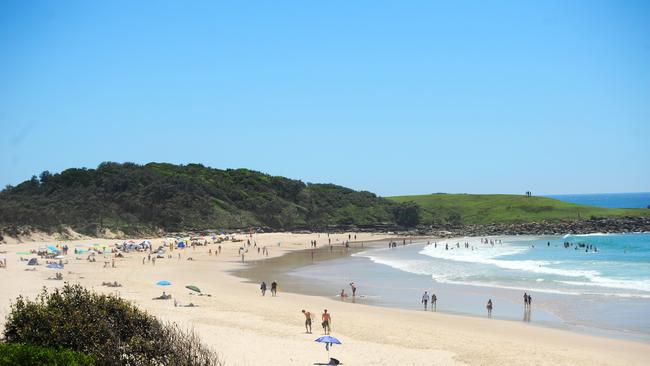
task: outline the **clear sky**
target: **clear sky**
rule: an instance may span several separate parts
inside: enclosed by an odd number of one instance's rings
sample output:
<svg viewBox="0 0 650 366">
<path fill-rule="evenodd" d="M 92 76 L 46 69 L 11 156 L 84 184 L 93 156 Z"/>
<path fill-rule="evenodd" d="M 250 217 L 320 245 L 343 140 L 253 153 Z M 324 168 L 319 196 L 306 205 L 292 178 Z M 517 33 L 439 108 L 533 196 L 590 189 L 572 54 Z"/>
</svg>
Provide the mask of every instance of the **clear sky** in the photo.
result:
<svg viewBox="0 0 650 366">
<path fill-rule="evenodd" d="M 102 161 L 197 163 L 220 168 L 244 167 L 312 182 L 331 182 L 384 195 L 442 192 L 519 193 L 532 189 L 534 194 L 650 191 L 650 2 L 646 1 L 319 1 L 225 1 L 5 1 L 0 2 L 0 185 L 15 184 L 45 170 L 57 172 L 70 167 L 95 167 Z"/>
</svg>

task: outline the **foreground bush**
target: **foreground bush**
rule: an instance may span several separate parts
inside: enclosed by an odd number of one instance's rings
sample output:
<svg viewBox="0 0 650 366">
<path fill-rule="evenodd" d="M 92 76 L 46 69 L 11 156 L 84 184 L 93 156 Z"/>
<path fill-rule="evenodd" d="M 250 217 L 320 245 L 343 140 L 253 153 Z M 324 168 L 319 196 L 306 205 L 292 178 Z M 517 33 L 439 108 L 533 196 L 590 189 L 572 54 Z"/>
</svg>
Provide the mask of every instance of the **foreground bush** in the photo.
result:
<svg viewBox="0 0 650 366">
<path fill-rule="evenodd" d="M 10 344 L 0 343 L 0 366 L 19 365 L 27 366 L 32 365 L 71 366 L 91 366 L 95 365 L 94 359 L 90 356 L 80 353 L 64 349 L 55 349 L 30 345 L 20 344 Z"/>
<path fill-rule="evenodd" d="M 4 335 L 6 343 L 21 343 L 56 348 L 61 347 L 93 356 L 98 365 L 222 365 L 218 355 L 202 344 L 194 332 L 186 333 L 173 324 L 163 324 L 154 317 L 140 310 L 131 303 L 111 295 L 102 295 L 91 292 L 78 285 L 66 285 L 61 289 L 56 289 L 49 293 L 45 288 L 35 301 L 21 297 L 13 304 L 5 326 Z"/>
</svg>

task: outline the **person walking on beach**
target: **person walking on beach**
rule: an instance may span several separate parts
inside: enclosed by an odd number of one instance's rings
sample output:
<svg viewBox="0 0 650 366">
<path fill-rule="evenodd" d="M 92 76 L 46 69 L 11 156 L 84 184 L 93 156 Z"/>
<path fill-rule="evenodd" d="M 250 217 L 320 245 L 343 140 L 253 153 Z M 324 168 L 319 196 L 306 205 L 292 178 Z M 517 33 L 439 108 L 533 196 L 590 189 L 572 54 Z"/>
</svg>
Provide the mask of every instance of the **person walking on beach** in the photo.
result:
<svg viewBox="0 0 650 366">
<path fill-rule="evenodd" d="M 322 315 L 322 325 L 324 333 L 324 334 L 329 335 L 331 330 L 331 315 L 332 314 L 328 313 L 327 309 L 324 309 L 324 313 Z"/>
<path fill-rule="evenodd" d="M 425 291 L 422 297 L 421 302 L 422 302 L 424 306 L 424 310 L 427 310 L 427 305 L 429 300 L 429 296 L 427 291 Z"/>
<path fill-rule="evenodd" d="M 526 292 L 525 292 L 523 296 L 525 308 L 529 307 L 528 306 L 528 296 Z"/>
<path fill-rule="evenodd" d="M 261 289 L 262 296 L 265 296 L 265 293 L 267 289 L 267 286 L 265 282 L 263 281 L 260 286 L 260 291 Z"/>
<path fill-rule="evenodd" d="M 433 292 L 431 295 L 431 307 L 432 311 L 436 311 L 437 309 L 437 304 L 436 306 L 437 298 L 436 296 Z"/>
<path fill-rule="evenodd" d="M 302 312 L 305 316 L 305 327 L 307 335 L 312 333 L 312 328 L 311 330 L 312 323 L 311 314 L 310 312 L 303 309 Z"/>
<path fill-rule="evenodd" d="M 356 292 L 357 288 L 355 283 L 353 282 L 351 282 L 350 285 L 352 292 L 352 296 L 354 297 L 356 296 Z"/>
<path fill-rule="evenodd" d="M 532 298 L 533 297 L 529 294 L 527 298 L 528 309 L 529 308 L 531 307 Z"/>
<path fill-rule="evenodd" d="M 491 299 L 489 299 L 486 306 L 488 313 L 488 317 L 491 318 L 492 311 L 493 307 L 493 304 Z"/>
<path fill-rule="evenodd" d="M 275 281 L 273 281 L 271 285 L 271 290 L 272 296 L 276 296 L 277 292 L 277 282 Z"/>
</svg>

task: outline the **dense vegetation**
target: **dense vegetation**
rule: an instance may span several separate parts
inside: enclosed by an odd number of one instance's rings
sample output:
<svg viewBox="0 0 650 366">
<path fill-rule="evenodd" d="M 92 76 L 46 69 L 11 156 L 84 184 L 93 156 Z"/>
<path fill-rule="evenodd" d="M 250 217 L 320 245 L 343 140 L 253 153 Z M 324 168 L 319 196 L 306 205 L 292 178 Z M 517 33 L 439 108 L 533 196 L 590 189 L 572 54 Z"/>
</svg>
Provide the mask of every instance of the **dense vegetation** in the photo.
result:
<svg viewBox="0 0 650 366">
<path fill-rule="evenodd" d="M 12 306 L 5 325 L 4 342 L 11 344 L 25 344 L 42 347 L 71 350 L 91 356 L 98 365 L 172 365 L 205 366 L 222 364 L 218 356 L 211 350 L 202 344 L 195 334 L 183 331 L 173 324 L 164 324 L 125 300 L 109 295 L 100 295 L 89 291 L 78 285 L 66 285 L 61 289 L 56 289 L 51 292 L 44 290 L 35 301 L 19 297 Z"/>
<path fill-rule="evenodd" d="M 335 225 L 373 225 L 385 223 L 394 224 L 398 216 L 402 224 L 417 224 L 407 219 L 408 205 L 404 207 L 369 192 L 360 192 L 330 184 L 307 184 L 300 181 L 261 173 L 245 169 L 222 170 L 205 167 L 197 164 L 179 165 L 152 163 L 143 166 L 130 163 L 102 163 L 95 169 L 68 169 L 58 174 L 43 173 L 14 187 L 8 187 L 0 193 L 0 225 L 28 225 L 37 229 L 48 230 L 69 226 L 83 233 L 96 234 L 99 229 L 107 228 L 128 233 L 146 232 L 155 229 L 174 231 L 194 229 L 243 228 L 251 226 L 264 226 L 276 229 L 307 227 L 311 228 Z"/>
<path fill-rule="evenodd" d="M 393 201 L 403 203 L 411 202 L 417 204 L 421 210 L 421 223 L 427 225 L 446 225 L 507 223 L 535 222 L 546 220 L 582 220 L 594 217 L 629 216 L 650 216 L 650 209 L 615 209 L 578 205 L 550 198 L 533 196 L 496 194 L 490 195 L 458 194 L 431 194 L 424 195 L 388 197 Z"/>
<path fill-rule="evenodd" d="M 97 365 L 91 356 L 85 354 L 64 349 L 56 349 L 44 347 L 22 344 L 10 344 L 0 343 L 0 366 L 31 365 L 72 366 L 92 366 Z"/>
</svg>

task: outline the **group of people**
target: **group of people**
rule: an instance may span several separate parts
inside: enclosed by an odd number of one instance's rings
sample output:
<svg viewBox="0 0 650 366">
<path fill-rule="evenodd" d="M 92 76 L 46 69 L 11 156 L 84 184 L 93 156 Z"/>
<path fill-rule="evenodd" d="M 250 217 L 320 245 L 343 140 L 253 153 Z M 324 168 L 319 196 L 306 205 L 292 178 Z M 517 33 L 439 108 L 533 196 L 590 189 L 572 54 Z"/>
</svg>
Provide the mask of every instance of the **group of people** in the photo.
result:
<svg viewBox="0 0 650 366">
<path fill-rule="evenodd" d="M 349 285 L 351 289 L 352 295 L 354 297 L 356 297 L 357 286 L 356 285 L 354 282 L 350 282 Z M 341 299 L 347 298 L 348 296 L 344 289 L 342 289 L 339 296 L 340 296 Z"/>
<path fill-rule="evenodd" d="M 273 281 L 271 284 L 271 294 L 272 296 L 276 296 L 277 295 L 277 291 L 278 285 L 276 281 Z M 265 296 L 265 294 L 267 290 L 267 286 L 266 282 L 263 281 L 260 286 L 260 288 L 262 296 Z"/>
<path fill-rule="evenodd" d="M 326 308 L 321 316 L 322 323 L 321 324 L 325 335 L 329 335 L 331 331 L 331 320 L 332 322 L 331 315 Z M 302 312 L 305 317 L 305 327 L 307 335 L 312 333 L 312 322 L 313 314 L 305 309 L 302 309 Z"/>
<path fill-rule="evenodd" d="M 430 300 L 431 302 L 431 310 L 436 312 L 437 308 L 437 297 L 433 292 L 430 296 L 426 290 L 422 296 L 421 303 L 423 304 L 425 312 L 428 308 L 428 304 Z"/>
</svg>

